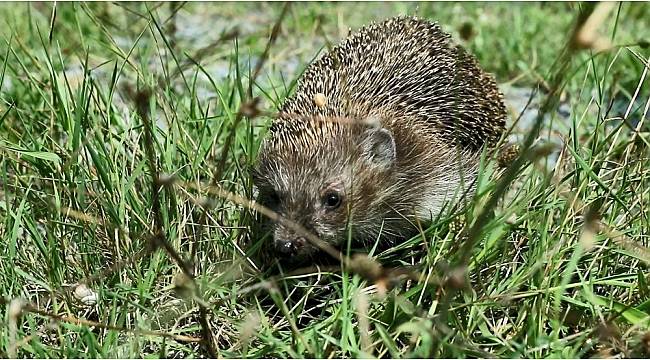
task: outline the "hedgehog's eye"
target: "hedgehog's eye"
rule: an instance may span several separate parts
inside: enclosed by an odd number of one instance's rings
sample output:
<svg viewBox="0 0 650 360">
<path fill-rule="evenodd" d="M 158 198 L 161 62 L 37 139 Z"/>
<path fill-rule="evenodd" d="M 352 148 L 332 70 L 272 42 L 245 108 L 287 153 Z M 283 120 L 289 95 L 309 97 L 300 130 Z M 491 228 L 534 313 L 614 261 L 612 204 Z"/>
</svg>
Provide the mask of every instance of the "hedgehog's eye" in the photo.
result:
<svg viewBox="0 0 650 360">
<path fill-rule="evenodd" d="M 268 207 L 272 209 L 276 208 L 279 204 L 280 200 L 280 198 L 278 194 L 275 190 L 271 189 L 264 192 L 263 201 L 264 204 Z"/>
<path fill-rule="evenodd" d="M 338 192 L 332 191 L 328 191 L 324 196 L 323 198 L 323 202 L 324 206 L 330 210 L 334 210 L 338 208 L 340 206 L 342 202 L 342 196 Z"/>
</svg>

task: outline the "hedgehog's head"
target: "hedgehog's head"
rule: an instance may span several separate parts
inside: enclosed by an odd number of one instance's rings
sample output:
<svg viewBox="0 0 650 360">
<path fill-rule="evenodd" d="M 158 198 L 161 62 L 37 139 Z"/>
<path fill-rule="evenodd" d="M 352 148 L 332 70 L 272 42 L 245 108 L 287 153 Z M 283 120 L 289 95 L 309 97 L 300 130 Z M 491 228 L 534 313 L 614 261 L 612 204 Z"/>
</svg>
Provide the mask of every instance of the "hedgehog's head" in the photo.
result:
<svg viewBox="0 0 650 360">
<path fill-rule="evenodd" d="M 377 221 L 386 211 L 384 203 L 385 197 L 390 195 L 389 185 L 395 173 L 396 149 L 394 138 L 390 131 L 378 126 L 370 126 L 356 122 L 352 124 L 317 118 L 289 118 L 276 121 L 271 129 L 271 134 L 264 142 L 259 157 L 259 162 L 254 174 L 254 182 L 258 190 L 258 201 L 289 221 L 296 223 L 330 245 L 337 246 L 343 244 L 349 234 L 354 238 L 366 238 L 378 226 Z M 304 234 L 282 223 L 269 223 L 275 248 L 280 256 L 298 262 L 315 254 L 318 249 L 306 239 Z"/>
</svg>

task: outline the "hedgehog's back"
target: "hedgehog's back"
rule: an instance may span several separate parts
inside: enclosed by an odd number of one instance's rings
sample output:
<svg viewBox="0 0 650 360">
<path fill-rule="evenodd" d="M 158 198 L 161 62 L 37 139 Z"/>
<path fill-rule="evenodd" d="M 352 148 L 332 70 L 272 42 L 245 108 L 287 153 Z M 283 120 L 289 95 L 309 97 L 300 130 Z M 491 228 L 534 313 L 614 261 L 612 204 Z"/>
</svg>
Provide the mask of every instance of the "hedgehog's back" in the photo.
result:
<svg viewBox="0 0 650 360">
<path fill-rule="evenodd" d="M 502 98 L 492 77 L 480 70 L 474 58 L 452 42 L 449 35 L 443 32 L 437 24 L 411 17 L 399 17 L 365 27 L 352 35 L 307 68 L 298 84 L 295 94 L 288 99 L 282 109 L 283 113 L 302 115 L 319 115 L 335 117 L 362 117 L 373 111 L 403 114 L 431 125 L 431 131 L 457 144 L 479 149 L 484 143 L 493 143 L 500 137 L 505 125 L 505 108 Z M 313 100 L 318 93 L 325 95 L 326 102 L 324 106 Z"/>
</svg>

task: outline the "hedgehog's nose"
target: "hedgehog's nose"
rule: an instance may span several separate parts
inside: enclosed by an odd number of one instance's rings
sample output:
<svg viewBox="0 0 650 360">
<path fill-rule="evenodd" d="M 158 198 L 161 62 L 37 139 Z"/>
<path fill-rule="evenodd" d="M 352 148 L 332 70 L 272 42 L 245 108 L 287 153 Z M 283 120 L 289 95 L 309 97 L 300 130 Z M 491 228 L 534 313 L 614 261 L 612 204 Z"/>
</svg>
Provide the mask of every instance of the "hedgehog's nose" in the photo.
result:
<svg viewBox="0 0 650 360">
<path fill-rule="evenodd" d="M 284 256 L 296 255 L 301 248 L 305 245 L 306 241 L 304 238 L 300 237 L 295 239 L 287 241 L 277 241 L 275 246 L 278 252 Z"/>
<path fill-rule="evenodd" d="M 276 250 L 281 254 L 285 256 L 287 256 L 291 255 L 296 252 L 297 249 L 291 241 L 282 241 L 276 243 Z"/>
</svg>

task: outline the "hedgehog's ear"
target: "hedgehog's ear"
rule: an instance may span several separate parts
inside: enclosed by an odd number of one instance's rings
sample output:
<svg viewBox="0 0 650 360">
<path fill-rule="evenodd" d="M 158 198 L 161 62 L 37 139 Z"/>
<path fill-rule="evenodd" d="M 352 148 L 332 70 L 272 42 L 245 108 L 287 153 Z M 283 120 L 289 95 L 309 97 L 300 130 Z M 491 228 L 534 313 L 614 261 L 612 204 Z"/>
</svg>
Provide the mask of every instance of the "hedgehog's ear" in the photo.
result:
<svg viewBox="0 0 650 360">
<path fill-rule="evenodd" d="M 372 128 L 366 131 L 362 144 L 363 156 L 374 165 L 386 169 L 391 167 L 395 161 L 396 157 L 396 145 L 392 134 L 388 129 L 378 127 L 376 128 Z"/>
</svg>

